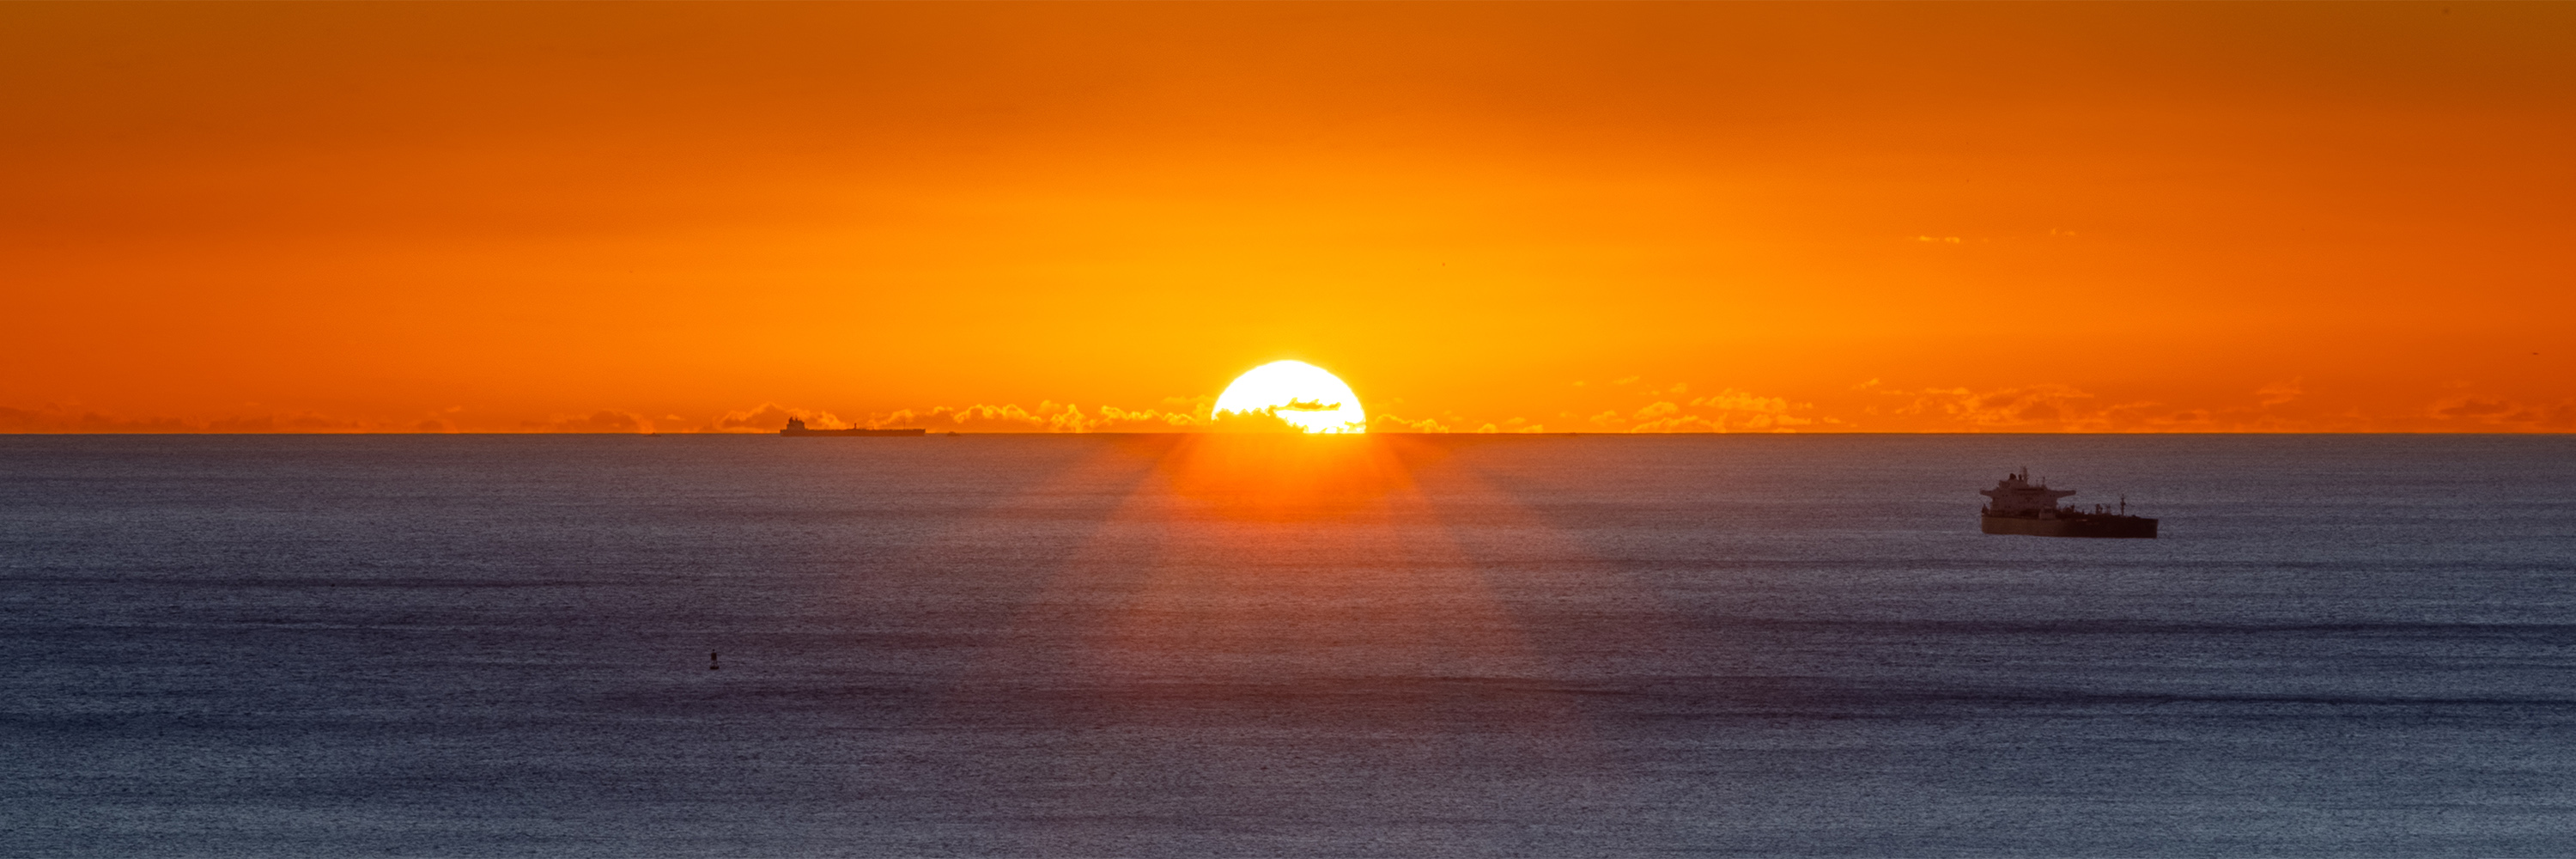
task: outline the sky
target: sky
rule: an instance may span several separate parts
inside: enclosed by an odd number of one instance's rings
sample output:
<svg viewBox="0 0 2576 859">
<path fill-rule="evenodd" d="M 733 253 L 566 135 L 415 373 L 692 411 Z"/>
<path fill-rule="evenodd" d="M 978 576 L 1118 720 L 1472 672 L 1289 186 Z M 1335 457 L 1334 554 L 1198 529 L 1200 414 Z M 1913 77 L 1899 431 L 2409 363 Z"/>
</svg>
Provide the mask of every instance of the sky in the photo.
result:
<svg viewBox="0 0 2576 859">
<path fill-rule="evenodd" d="M 0 431 L 768 431 L 793 414 L 826 424 L 1071 431 L 1192 429 L 1234 375 L 1277 359 L 1303 360 L 1339 374 L 1365 402 L 1375 430 L 2024 432 L 2576 430 L 2576 4 L 122 4 L 0 5 Z"/>
</svg>

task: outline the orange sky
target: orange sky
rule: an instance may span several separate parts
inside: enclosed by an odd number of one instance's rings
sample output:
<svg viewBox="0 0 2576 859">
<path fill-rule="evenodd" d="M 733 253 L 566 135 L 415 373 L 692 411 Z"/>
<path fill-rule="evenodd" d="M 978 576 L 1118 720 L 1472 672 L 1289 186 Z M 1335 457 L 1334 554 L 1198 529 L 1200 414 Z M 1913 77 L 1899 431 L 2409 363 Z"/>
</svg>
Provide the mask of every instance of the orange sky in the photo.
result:
<svg viewBox="0 0 2576 859">
<path fill-rule="evenodd" d="M 970 407 L 970 428 L 1168 427 L 1254 364 L 1295 357 L 1340 373 L 1385 423 L 1460 429 L 2151 430 L 2576 431 L 2576 5 L 2018 5 L 0 4 L 0 429 L 771 429 L 789 412 L 867 422 Z"/>
</svg>

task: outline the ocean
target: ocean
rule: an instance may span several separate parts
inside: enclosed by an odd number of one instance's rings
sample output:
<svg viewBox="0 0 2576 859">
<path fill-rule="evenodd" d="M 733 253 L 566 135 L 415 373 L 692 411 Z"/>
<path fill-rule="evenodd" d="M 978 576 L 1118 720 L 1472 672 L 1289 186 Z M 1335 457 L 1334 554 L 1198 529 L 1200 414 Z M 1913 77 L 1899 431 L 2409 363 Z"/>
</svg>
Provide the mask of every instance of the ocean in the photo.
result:
<svg viewBox="0 0 2576 859">
<path fill-rule="evenodd" d="M 2078 856 L 2561 856 L 2576 852 L 2576 438 L 2561 436 L 1374 436 L 1351 438 L 968 435 L 894 439 L 737 436 L 0 436 L 0 854 L 16 856 L 1436 856 L 1441 855 Z M 1976 491 L 2024 465 L 2085 503 L 2119 503 L 2163 521 L 2155 541 L 1981 535 Z"/>
</svg>

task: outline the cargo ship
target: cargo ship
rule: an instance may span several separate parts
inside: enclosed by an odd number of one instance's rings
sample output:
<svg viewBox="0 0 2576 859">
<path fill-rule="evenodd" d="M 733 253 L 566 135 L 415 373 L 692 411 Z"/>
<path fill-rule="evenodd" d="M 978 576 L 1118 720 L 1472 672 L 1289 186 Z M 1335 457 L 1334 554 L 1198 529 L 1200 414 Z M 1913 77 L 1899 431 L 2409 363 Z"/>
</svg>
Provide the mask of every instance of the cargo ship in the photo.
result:
<svg viewBox="0 0 2576 859">
<path fill-rule="evenodd" d="M 2004 477 L 1995 488 L 1978 491 L 1992 500 L 1980 511 L 1982 533 L 2058 537 L 2115 538 L 2157 538 L 2158 519 L 2127 515 L 2125 499 L 2121 501 L 2116 512 L 2107 505 L 2095 505 L 2088 511 L 2072 506 L 2059 506 L 2058 500 L 2076 493 L 2072 490 L 2054 490 L 2043 484 L 2031 484 L 2027 468 Z"/>
<path fill-rule="evenodd" d="M 783 436 L 923 436 L 927 431 L 919 428 L 895 429 L 871 429 L 861 428 L 839 429 L 811 429 L 801 419 L 790 417 L 786 427 L 778 432 Z"/>
</svg>

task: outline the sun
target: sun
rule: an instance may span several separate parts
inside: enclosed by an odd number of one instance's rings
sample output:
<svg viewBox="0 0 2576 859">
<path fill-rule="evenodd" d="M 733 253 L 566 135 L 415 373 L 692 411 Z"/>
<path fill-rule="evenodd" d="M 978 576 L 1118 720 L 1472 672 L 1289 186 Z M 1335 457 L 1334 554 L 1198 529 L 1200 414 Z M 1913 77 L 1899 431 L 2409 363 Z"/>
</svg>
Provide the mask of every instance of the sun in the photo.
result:
<svg viewBox="0 0 2576 859">
<path fill-rule="evenodd" d="M 1259 366 L 1239 376 L 1221 394 L 1214 406 L 1214 412 L 1246 414 L 1268 412 L 1305 433 L 1365 433 L 1367 418 L 1360 402 L 1348 385 L 1324 369 L 1299 361 L 1283 360 Z"/>
</svg>

